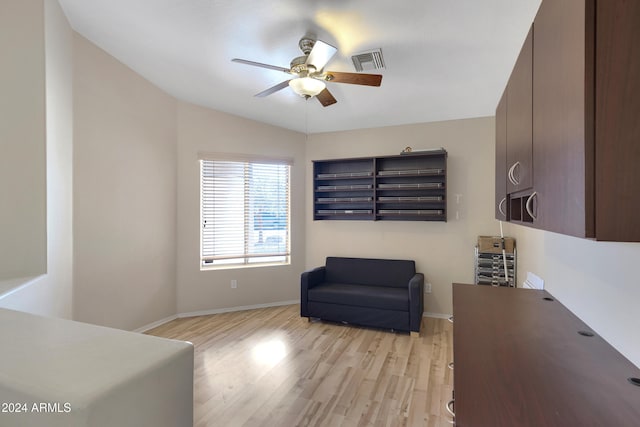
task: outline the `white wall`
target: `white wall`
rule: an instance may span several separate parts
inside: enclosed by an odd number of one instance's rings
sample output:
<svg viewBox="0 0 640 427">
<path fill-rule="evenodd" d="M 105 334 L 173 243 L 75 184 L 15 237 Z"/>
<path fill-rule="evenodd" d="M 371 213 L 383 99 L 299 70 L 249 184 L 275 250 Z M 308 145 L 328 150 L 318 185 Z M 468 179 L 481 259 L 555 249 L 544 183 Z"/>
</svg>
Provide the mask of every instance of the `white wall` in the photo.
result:
<svg viewBox="0 0 640 427">
<path fill-rule="evenodd" d="M 483 118 L 309 135 L 307 147 L 307 193 L 306 234 L 307 268 L 323 265 L 326 256 L 344 256 L 407 259 L 415 259 L 418 271 L 425 273 L 425 280 L 432 284 L 432 293 L 425 298 L 425 311 L 434 314 L 448 314 L 452 312 L 451 283 L 473 283 L 474 248 L 478 235 L 496 234 L 497 224 L 493 219 L 494 179 L 494 147 L 495 141 L 494 118 Z M 448 222 L 362 221 L 312 221 L 312 160 L 399 154 L 407 145 L 415 149 L 444 147 L 448 152 L 447 176 Z"/>
<path fill-rule="evenodd" d="M 0 56 L 2 63 L 0 67 L 0 264 L 0 280 L 46 273 L 46 222 L 45 115 L 45 58 L 44 7 L 42 0 L 3 0 L 0 4 Z"/>
<path fill-rule="evenodd" d="M 46 89 L 41 95 L 46 98 L 46 117 L 33 117 L 34 112 L 38 112 L 39 107 L 24 112 L 29 123 L 29 128 L 40 129 L 39 119 L 46 128 L 46 166 L 37 164 L 38 174 L 46 172 L 46 241 L 47 269 L 46 274 L 1 299 L 0 306 L 44 315 L 68 318 L 72 316 L 72 157 L 73 135 L 72 80 L 72 31 L 57 1 L 45 1 L 44 6 L 44 21 L 41 13 L 34 13 L 29 18 L 36 22 L 22 23 L 23 29 L 42 37 L 42 27 L 44 23 L 44 52 L 36 49 L 31 53 L 42 55 L 46 66 Z M 30 211 L 17 210 L 16 222 L 29 217 Z M 19 174 L 9 177 L 8 183 L 14 185 L 21 180 Z M 20 1 L 20 5 L 42 6 L 42 2 Z M 1 242 L 20 247 L 22 240 L 6 240 Z M 29 169 L 26 163 L 17 162 L 17 166 Z M 6 17 L 16 21 L 16 14 L 11 14 Z M 5 79 L 0 77 L 0 85 L 5 84 Z M 25 75 L 34 70 L 26 70 Z M 18 209 L 27 209 L 23 205 Z"/>
<path fill-rule="evenodd" d="M 75 33 L 74 45 L 74 318 L 81 321 L 130 330 L 176 314 L 176 307 L 176 101 L 106 53 Z"/>
<path fill-rule="evenodd" d="M 178 106 L 178 201 L 178 313 L 187 313 L 299 300 L 299 277 L 304 268 L 305 256 L 304 219 L 307 215 L 304 205 L 305 183 L 305 154 L 304 135 L 242 118 L 180 102 Z M 291 174 L 291 213 L 292 221 L 291 250 L 292 254 L 291 265 L 200 271 L 199 252 L 200 226 L 199 175 L 198 152 L 220 152 L 294 158 Z M 232 290 L 229 283 L 233 279 L 237 280 L 237 288 Z"/>
<path fill-rule="evenodd" d="M 572 237 L 509 224 L 508 233 L 517 238 L 518 254 L 518 282 L 520 287 L 525 278 L 528 270 L 544 278 L 546 289 L 582 320 L 636 365 L 640 367 L 640 341 L 637 334 L 640 329 L 640 316 L 638 312 L 638 304 L 640 300 L 640 287 L 637 282 L 638 264 L 640 260 L 640 243 L 622 243 L 600 242 Z"/>
</svg>

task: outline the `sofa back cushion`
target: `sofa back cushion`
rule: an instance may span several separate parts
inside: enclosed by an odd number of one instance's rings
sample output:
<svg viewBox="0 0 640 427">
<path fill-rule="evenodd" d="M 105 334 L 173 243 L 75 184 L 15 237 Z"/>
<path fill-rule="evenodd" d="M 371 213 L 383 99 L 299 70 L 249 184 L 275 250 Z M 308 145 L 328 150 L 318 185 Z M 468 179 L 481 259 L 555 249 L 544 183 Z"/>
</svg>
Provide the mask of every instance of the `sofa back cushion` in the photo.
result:
<svg viewBox="0 0 640 427">
<path fill-rule="evenodd" d="M 366 285 L 399 287 L 406 288 L 410 279 L 416 274 L 414 260 L 399 260 L 379 259 L 357 258 L 333 257 L 327 257 L 326 261 L 325 282 L 332 283 L 359 284 Z"/>
</svg>

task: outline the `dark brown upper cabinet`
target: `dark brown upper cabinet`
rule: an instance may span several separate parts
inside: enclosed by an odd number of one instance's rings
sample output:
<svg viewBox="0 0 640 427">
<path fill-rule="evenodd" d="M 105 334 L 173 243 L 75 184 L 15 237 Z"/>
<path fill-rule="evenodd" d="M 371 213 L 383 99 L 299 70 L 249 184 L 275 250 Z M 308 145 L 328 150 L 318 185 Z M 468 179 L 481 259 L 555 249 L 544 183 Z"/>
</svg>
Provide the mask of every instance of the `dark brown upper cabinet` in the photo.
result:
<svg viewBox="0 0 640 427">
<path fill-rule="evenodd" d="M 640 3 L 621 0 L 544 0 L 534 21 L 532 42 L 532 184 L 530 188 L 507 193 L 508 219 L 514 222 L 563 234 L 609 241 L 640 241 L 640 119 L 640 50 L 637 46 L 640 34 Z M 509 159 L 511 110 L 510 85 L 507 89 L 507 155 Z M 496 135 L 496 153 L 500 150 L 500 136 Z M 502 165 L 497 165 L 496 173 L 500 173 Z"/>
<path fill-rule="evenodd" d="M 595 207 L 593 197 L 594 157 L 593 118 L 593 44 L 594 16 L 589 4 L 583 0 L 548 0 L 543 2 L 535 19 L 533 78 L 533 138 L 535 226 L 547 230 L 582 237 L 594 237 L 594 221 Z"/>
<path fill-rule="evenodd" d="M 506 108 L 507 120 L 506 126 L 507 140 L 506 148 L 507 168 L 507 192 L 512 193 L 524 190 L 532 187 L 532 85 L 532 28 L 526 38 L 507 85 L 507 104 Z"/>
<path fill-rule="evenodd" d="M 596 8 L 595 85 L 595 108 L 586 112 L 592 115 L 595 110 L 595 179 L 590 182 L 591 186 L 595 185 L 596 213 L 595 218 L 595 236 L 600 240 L 640 241 L 640 48 L 638 44 L 640 37 L 640 1 L 607 0 L 596 2 Z M 594 75 L 588 75 L 590 81 Z M 589 57 L 590 62 L 595 58 Z"/>
<path fill-rule="evenodd" d="M 496 133 L 496 144 L 495 155 L 496 161 L 495 184 L 495 219 L 503 221 L 507 219 L 507 186 L 506 182 L 507 166 L 506 152 L 507 148 L 507 112 L 506 91 L 502 96 L 497 106 L 495 123 Z"/>
</svg>

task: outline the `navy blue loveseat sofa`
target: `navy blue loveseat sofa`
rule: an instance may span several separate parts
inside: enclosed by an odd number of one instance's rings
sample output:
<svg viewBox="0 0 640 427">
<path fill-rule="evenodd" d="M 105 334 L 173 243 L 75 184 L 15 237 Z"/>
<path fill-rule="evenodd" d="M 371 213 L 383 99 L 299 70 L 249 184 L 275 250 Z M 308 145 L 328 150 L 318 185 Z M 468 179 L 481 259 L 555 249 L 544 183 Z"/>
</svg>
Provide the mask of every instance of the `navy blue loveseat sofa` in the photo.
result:
<svg viewBox="0 0 640 427">
<path fill-rule="evenodd" d="M 409 331 L 413 334 L 419 334 L 424 305 L 424 274 L 416 272 L 414 260 L 401 260 L 335 257 L 327 257 L 325 265 L 304 272 L 301 276 L 301 317 L 307 317 L 403 331 Z"/>
</svg>

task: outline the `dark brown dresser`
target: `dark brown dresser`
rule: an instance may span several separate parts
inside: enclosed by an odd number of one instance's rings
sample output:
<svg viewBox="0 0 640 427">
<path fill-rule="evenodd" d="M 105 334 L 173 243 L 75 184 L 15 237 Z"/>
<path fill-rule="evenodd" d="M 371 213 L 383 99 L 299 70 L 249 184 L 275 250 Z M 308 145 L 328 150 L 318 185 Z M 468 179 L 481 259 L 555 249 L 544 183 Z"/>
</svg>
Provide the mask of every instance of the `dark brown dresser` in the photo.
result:
<svg viewBox="0 0 640 427">
<path fill-rule="evenodd" d="M 535 427 L 640 426 L 640 370 L 546 291 L 475 285 L 453 284 L 454 338 L 454 397 L 455 425 L 459 427 Z"/>
</svg>

